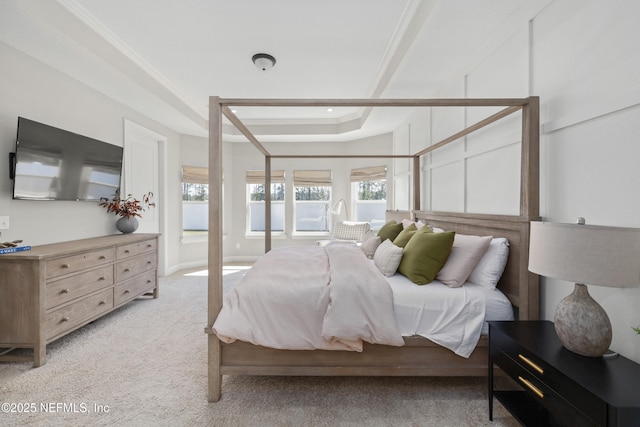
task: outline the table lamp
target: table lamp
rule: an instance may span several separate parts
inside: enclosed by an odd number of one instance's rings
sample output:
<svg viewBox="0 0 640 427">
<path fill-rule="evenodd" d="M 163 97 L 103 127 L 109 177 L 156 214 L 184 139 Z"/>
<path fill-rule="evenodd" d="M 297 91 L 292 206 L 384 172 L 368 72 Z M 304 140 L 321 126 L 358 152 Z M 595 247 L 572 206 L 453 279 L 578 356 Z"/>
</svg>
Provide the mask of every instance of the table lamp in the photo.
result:
<svg viewBox="0 0 640 427">
<path fill-rule="evenodd" d="M 612 339 L 612 330 L 610 321 L 604 309 L 590 296 L 586 284 L 591 285 L 620 288 L 634 287 L 640 285 L 640 229 L 589 225 L 584 225 L 584 219 L 580 218 L 577 224 L 550 223 L 535 221 L 531 222 L 530 237 L 529 271 L 543 276 L 575 282 L 574 291 L 558 304 L 554 318 L 554 323 L 557 334 L 564 347 L 573 352 L 584 356 L 601 357 L 607 353 Z"/>
</svg>

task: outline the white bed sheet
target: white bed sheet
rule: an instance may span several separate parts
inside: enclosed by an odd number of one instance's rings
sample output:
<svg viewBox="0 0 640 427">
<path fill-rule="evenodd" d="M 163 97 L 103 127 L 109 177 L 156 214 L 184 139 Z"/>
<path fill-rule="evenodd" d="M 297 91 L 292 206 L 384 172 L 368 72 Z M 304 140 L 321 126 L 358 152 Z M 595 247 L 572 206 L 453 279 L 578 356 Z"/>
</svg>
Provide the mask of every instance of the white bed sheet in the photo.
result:
<svg viewBox="0 0 640 427">
<path fill-rule="evenodd" d="M 432 325 L 423 321 L 428 317 L 422 312 L 427 309 L 442 311 L 445 316 L 443 307 L 450 303 L 461 294 L 466 298 L 478 298 L 479 304 L 484 304 L 484 319 L 482 323 L 481 334 L 486 335 L 488 331 L 488 321 L 509 320 L 514 320 L 513 308 L 507 297 L 498 289 L 490 289 L 468 282 L 458 288 L 451 288 L 436 280 L 427 285 L 417 286 L 406 277 L 397 273 L 387 279 L 394 293 L 394 305 L 396 322 L 403 336 L 419 335 L 430 339 L 436 342 L 448 338 L 440 336 L 439 332 L 432 330 Z M 450 325 L 463 320 L 455 318 L 456 306 L 449 307 Z"/>
</svg>

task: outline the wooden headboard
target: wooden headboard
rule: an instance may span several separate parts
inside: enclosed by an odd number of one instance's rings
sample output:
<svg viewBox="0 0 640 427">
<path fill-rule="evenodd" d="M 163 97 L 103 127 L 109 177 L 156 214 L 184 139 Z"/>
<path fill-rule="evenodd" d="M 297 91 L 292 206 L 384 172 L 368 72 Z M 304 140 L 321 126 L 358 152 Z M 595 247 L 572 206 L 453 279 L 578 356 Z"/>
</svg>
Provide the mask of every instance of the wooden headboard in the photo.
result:
<svg viewBox="0 0 640 427">
<path fill-rule="evenodd" d="M 521 216 L 475 214 L 424 211 L 414 211 L 414 217 L 432 226 L 462 234 L 499 237 L 506 237 L 509 242 L 509 258 L 503 274 L 498 284 L 498 288 L 508 297 L 514 307 L 516 318 L 520 320 L 537 320 L 539 316 L 539 280 L 538 276 L 528 271 L 530 221 L 539 219 Z"/>
</svg>

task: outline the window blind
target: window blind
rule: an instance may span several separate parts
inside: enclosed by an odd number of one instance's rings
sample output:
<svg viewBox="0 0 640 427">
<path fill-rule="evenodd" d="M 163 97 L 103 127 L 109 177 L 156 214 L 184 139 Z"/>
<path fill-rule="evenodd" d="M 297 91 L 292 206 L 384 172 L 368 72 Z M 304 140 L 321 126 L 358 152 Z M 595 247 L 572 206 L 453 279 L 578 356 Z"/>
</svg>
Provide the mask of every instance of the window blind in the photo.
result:
<svg viewBox="0 0 640 427">
<path fill-rule="evenodd" d="M 192 166 L 182 166 L 182 182 L 186 183 L 209 184 L 208 172 L 208 168 Z"/>
<path fill-rule="evenodd" d="M 265 184 L 265 170 L 250 170 L 246 172 L 246 180 L 247 184 Z M 285 183 L 285 174 L 284 170 L 271 170 L 271 183 Z"/>
<path fill-rule="evenodd" d="M 380 166 L 374 166 L 362 168 L 352 169 L 351 172 L 351 182 L 366 181 L 371 181 L 386 180 L 387 167 L 384 165 Z"/>
<path fill-rule="evenodd" d="M 294 170 L 293 173 L 294 186 L 303 187 L 330 186 L 331 184 L 331 170 Z"/>
</svg>

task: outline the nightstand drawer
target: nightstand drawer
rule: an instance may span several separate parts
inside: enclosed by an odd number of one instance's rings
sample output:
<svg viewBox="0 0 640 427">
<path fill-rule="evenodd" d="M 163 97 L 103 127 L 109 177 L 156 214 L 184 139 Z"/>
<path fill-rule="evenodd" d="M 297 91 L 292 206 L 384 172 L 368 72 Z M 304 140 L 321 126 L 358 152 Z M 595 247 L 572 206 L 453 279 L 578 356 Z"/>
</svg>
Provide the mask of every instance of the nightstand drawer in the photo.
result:
<svg viewBox="0 0 640 427">
<path fill-rule="evenodd" d="M 551 412 L 555 420 L 560 421 L 562 425 L 585 426 L 591 426 L 606 425 L 606 404 L 603 408 L 602 403 L 591 401 L 592 407 L 588 406 L 583 399 L 584 396 L 571 395 L 571 403 L 549 386 L 539 377 L 504 353 L 500 351 L 493 354 L 493 362 L 519 384 L 531 398 L 537 401 Z M 575 408 L 576 403 L 580 406 Z"/>
<path fill-rule="evenodd" d="M 518 379 L 519 374 L 533 385 L 544 384 L 547 390 L 546 395 L 550 393 L 566 401 L 564 405 L 569 405 L 599 425 L 606 425 L 606 403 L 596 397 L 574 382 L 567 382 L 564 376 L 509 338 L 497 332 L 494 337 L 494 344 L 497 349 L 494 362 L 502 367 L 501 363 L 506 363 L 505 358 L 514 365 L 512 378 Z M 555 402 L 552 398 L 544 400 L 546 402 Z M 566 408 L 561 408 L 559 412 L 564 412 Z M 516 381 L 523 385 L 523 381 Z"/>
</svg>

